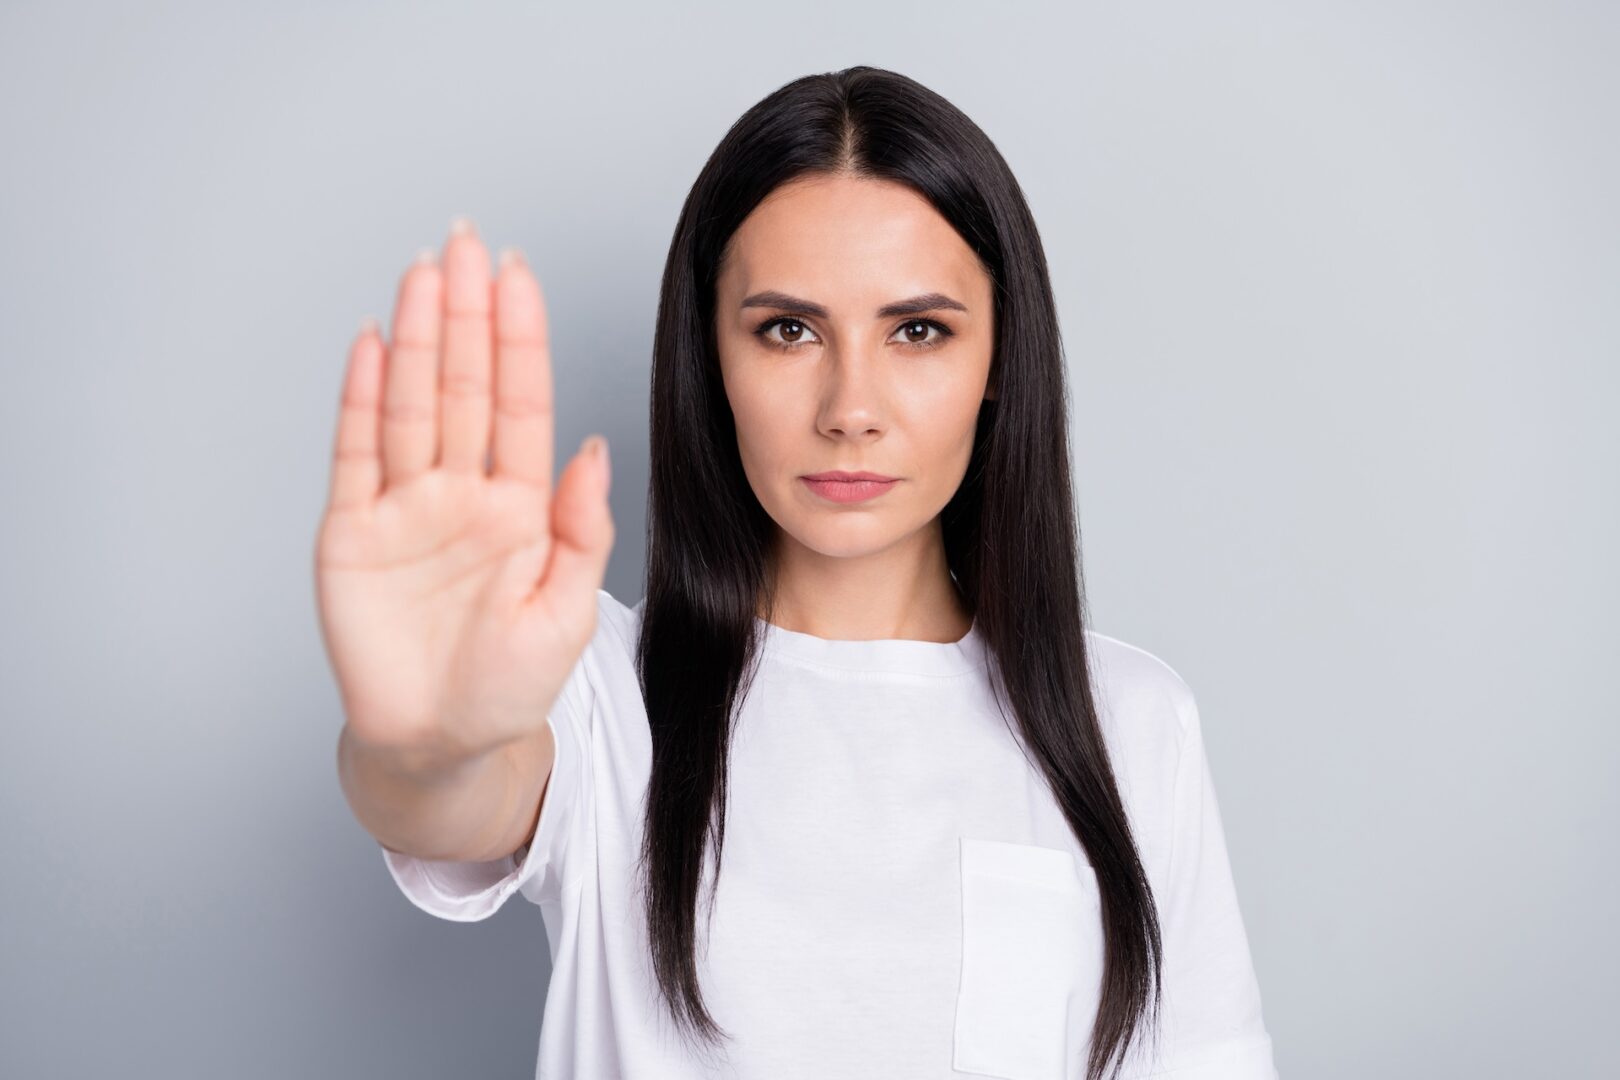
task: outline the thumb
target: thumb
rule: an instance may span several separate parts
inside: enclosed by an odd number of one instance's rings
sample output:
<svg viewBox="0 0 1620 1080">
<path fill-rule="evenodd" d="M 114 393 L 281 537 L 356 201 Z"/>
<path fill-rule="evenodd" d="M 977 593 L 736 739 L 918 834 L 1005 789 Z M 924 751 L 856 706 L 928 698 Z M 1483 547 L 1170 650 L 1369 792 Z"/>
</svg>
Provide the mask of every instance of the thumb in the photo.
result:
<svg viewBox="0 0 1620 1080">
<path fill-rule="evenodd" d="M 615 535 L 608 494 L 612 483 L 607 440 L 600 433 L 587 438 L 560 476 L 551 513 L 552 544 L 549 564 L 537 588 L 547 592 L 553 610 L 595 610 L 595 591 L 602 586 Z"/>
</svg>

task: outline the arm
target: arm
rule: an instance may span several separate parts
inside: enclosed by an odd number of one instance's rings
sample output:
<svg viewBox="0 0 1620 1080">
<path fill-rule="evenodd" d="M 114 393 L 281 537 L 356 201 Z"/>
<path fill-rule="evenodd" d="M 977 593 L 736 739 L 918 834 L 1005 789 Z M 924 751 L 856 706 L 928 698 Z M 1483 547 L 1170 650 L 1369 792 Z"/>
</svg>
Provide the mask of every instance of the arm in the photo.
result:
<svg viewBox="0 0 1620 1080">
<path fill-rule="evenodd" d="M 1197 703 L 1185 683 L 1180 683 L 1178 708 L 1185 727 L 1174 784 L 1169 881 L 1160 901 L 1165 963 L 1163 1058 L 1148 1075 L 1173 1080 L 1276 1080 L 1272 1041 L 1264 1022 L 1260 991 L 1241 911 Z"/>
<path fill-rule="evenodd" d="M 341 785 L 354 815 L 379 844 L 390 850 L 433 860 L 488 861 L 512 854 L 532 839 L 555 754 L 551 725 L 543 724 L 535 734 L 511 741 L 478 757 L 451 761 L 363 740 L 346 723 L 338 741 L 338 765 Z"/>
</svg>

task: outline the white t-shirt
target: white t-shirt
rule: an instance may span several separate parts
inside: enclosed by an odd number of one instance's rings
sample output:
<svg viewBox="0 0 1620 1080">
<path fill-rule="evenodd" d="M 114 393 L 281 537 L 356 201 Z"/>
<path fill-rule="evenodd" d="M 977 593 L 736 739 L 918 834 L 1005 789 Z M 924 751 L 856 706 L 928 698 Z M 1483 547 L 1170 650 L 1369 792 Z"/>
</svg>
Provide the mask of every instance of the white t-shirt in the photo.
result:
<svg viewBox="0 0 1620 1080">
<path fill-rule="evenodd" d="M 989 694 L 986 648 L 976 626 L 959 642 L 829 640 L 768 625 L 759 673 L 739 715 L 731 753 L 727 830 L 712 923 L 705 903 L 715 862 L 711 845 L 698 903 L 698 972 L 707 1007 L 733 1040 L 705 1060 L 686 1049 L 656 994 L 635 872 L 652 746 L 633 661 L 641 611 L 598 589 L 599 625 L 549 715 L 558 752 L 533 843 L 522 858 L 472 863 L 418 859 L 382 849 L 389 871 L 412 904 L 454 922 L 487 919 L 516 891 L 540 907 L 553 965 L 539 1041 L 537 1080 L 712 1080 L 826 1080 L 830 1078 L 1064 1080 L 1083 1077 L 1104 960 L 1097 880 L 1086 855 Z M 1155 655 L 1087 630 L 1094 688 L 1118 784 L 1158 904 L 1165 952 L 1163 1036 L 1157 1061 L 1135 1051 L 1122 1075 L 1180 1080 L 1275 1080 L 1276 1074 L 1193 697 L 1183 679 Z"/>
</svg>

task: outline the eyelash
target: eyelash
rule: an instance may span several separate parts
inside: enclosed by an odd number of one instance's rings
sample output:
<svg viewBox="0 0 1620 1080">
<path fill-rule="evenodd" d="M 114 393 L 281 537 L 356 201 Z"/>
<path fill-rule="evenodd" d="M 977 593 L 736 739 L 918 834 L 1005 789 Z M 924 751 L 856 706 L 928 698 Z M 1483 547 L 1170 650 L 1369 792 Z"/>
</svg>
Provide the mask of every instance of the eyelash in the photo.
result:
<svg viewBox="0 0 1620 1080">
<path fill-rule="evenodd" d="M 770 319 L 761 324 L 753 331 L 754 335 L 771 347 L 784 351 L 792 351 L 811 342 L 781 342 L 770 339 L 767 335 L 769 330 L 778 324 L 787 323 L 807 325 L 802 319 L 789 316 L 778 316 Z M 908 327 L 915 324 L 921 324 L 935 329 L 940 332 L 937 338 L 929 342 L 904 342 L 909 347 L 920 351 L 935 349 L 945 344 L 947 339 L 954 336 L 954 331 L 940 322 L 924 318 L 912 318 L 902 323 L 900 327 Z"/>
</svg>

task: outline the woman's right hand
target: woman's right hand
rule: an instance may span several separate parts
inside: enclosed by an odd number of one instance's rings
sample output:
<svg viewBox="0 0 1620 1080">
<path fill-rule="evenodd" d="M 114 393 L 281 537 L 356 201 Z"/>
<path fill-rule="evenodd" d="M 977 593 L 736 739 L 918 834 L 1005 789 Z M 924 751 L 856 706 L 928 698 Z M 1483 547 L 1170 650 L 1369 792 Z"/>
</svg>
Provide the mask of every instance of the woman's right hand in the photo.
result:
<svg viewBox="0 0 1620 1080">
<path fill-rule="evenodd" d="M 362 741 L 399 750 L 425 762 L 459 763 L 538 730 L 596 626 L 597 600 L 614 538 L 606 441 L 588 438 L 561 473 L 553 498 L 554 404 L 547 317 L 538 282 L 520 256 L 506 251 L 492 281 L 489 253 L 469 223 L 453 228 L 440 265 L 426 252 L 402 277 L 388 344 L 371 325 L 362 330 L 349 351 L 328 500 L 315 547 L 315 575 L 322 634 L 352 734 Z"/>
</svg>

